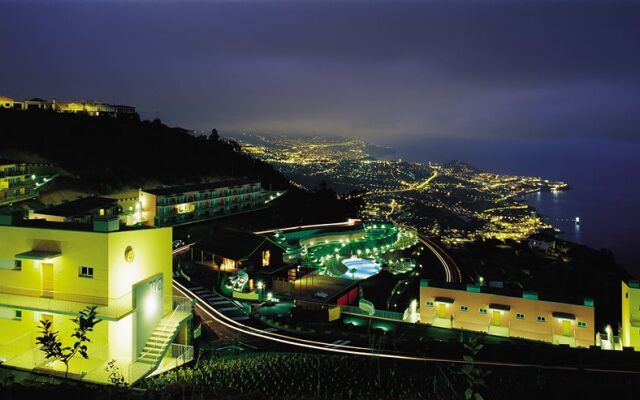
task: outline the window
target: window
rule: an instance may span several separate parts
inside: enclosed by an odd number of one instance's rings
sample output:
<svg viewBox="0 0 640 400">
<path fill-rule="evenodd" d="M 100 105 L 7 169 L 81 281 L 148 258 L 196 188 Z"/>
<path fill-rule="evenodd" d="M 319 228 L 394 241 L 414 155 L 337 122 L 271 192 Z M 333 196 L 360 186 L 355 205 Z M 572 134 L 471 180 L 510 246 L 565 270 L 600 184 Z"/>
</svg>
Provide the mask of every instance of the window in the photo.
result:
<svg viewBox="0 0 640 400">
<path fill-rule="evenodd" d="M 195 211 L 195 204 L 191 203 L 184 203 L 176 205 L 176 209 L 177 213 L 180 214 L 191 213 Z"/>
<path fill-rule="evenodd" d="M 93 278 L 94 274 L 94 270 L 93 267 L 81 266 L 80 268 L 79 275 L 80 277 Z"/>
<path fill-rule="evenodd" d="M 587 323 L 585 322 L 579 321 L 577 324 L 578 327 L 581 328 L 585 328 L 587 327 Z"/>
<path fill-rule="evenodd" d="M 21 310 L 13 309 L 4 308 L 0 309 L 0 319 L 12 320 L 16 320 L 17 321 L 22 320 L 22 312 Z"/>
<path fill-rule="evenodd" d="M 487 314 L 487 309 L 485 308 L 480 308 L 479 311 L 480 314 Z"/>
<path fill-rule="evenodd" d="M 14 266 L 14 270 L 21 270 L 22 268 L 22 260 L 15 260 Z"/>
<path fill-rule="evenodd" d="M 538 316 L 537 319 L 538 322 L 546 322 L 546 318 L 543 316 Z"/>
<path fill-rule="evenodd" d="M 521 319 L 522 321 L 525 317 L 525 315 L 520 313 L 516 313 L 516 319 Z"/>
<path fill-rule="evenodd" d="M 466 306 L 460 306 L 460 311 L 465 312 L 467 312 L 468 311 L 468 307 Z"/>
<path fill-rule="evenodd" d="M 262 252 L 262 266 L 264 267 L 269 266 L 270 262 L 270 250 L 266 250 Z"/>
<path fill-rule="evenodd" d="M 426 304 L 428 307 L 433 307 L 434 305 L 435 304 L 431 301 L 427 301 Z"/>
</svg>

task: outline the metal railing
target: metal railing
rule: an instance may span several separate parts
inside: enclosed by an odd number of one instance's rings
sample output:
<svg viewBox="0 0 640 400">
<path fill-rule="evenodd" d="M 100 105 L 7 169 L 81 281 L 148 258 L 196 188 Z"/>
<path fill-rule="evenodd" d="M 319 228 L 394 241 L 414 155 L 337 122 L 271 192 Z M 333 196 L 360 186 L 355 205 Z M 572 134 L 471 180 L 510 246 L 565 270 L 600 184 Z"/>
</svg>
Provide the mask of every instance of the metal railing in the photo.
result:
<svg viewBox="0 0 640 400">
<path fill-rule="evenodd" d="M 192 360 L 194 356 L 194 347 L 189 345 L 184 345 L 180 344 L 172 343 L 169 350 L 169 355 L 172 359 L 176 360 L 172 362 L 176 364 L 170 367 L 172 368 L 178 367 Z"/>
<path fill-rule="evenodd" d="M 48 311 L 72 315 L 76 315 L 81 311 L 88 306 L 97 306 L 97 312 L 101 319 L 117 319 L 125 315 L 133 310 L 132 299 L 132 292 L 127 293 L 117 298 L 110 298 L 102 296 L 54 291 L 39 289 L 0 286 L 0 305 L 11 307 L 41 311 Z"/>
<path fill-rule="evenodd" d="M 156 357 L 156 353 L 147 352 L 143 352 L 133 361 L 128 366 L 125 379 L 130 385 L 138 380 L 143 378 L 157 369 L 168 351 L 172 351 L 173 347 L 172 342 L 177 334 L 180 324 L 185 317 L 177 313 L 192 312 L 193 302 L 190 298 L 179 296 L 172 296 L 173 311 L 169 317 L 161 320 L 158 325 L 171 326 L 175 328 L 171 335 L 167 338 L 167 342 L 163 342 L 162 346 L 165 350 L 158 356 L 157 361 L 153 364 L 148 364 L 141 362 L 146 356 Z M 193 355 L 193 347 L 191 350 L 191 358 Z"/>
<path fill-rule="evenodd" d="M 368 317 L 374 317 L 399 321 L 403 321 L 403 313 L 391 311 L 383 310 L 374 310 L 373 316 L 366 311 L 358 307 L 351 306 L 345 305 L 340 305 L 342 312 L 348 313 L 357 314 Z"/>
</svg>

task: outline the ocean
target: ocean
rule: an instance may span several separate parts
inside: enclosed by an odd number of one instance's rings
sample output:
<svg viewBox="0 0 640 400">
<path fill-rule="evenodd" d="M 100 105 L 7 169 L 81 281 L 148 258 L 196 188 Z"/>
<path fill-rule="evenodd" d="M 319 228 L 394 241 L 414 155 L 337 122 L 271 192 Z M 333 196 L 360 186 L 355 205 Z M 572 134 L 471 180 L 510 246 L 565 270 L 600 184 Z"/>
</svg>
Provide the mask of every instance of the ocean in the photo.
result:
<svg viewBox="0 0 640 400">
<path fill-rule="evenodd" d="M 562 230 L 561 238 L 599 249 L 604 248 L 612 251 L 617 261 L 634 275 L 640 276 L 640 143 L 591 139 L 577 140 L 472 140 L 450 139 L 420 139 L 414 137 L 376 143 L 392 147 L 396 152 L 395 158 L 420 162 L 461 160 L 486 171 L 517 175 L 538 176 L 548 179 L 566 181 L 570 186 L 570 190 L 558 193 L 542 193 L 525 196 L 524 200 L 533 206 L 554 226 Z M 573 222 L 575 216 L 580 218 L 580 226 Z"/>
</svg>

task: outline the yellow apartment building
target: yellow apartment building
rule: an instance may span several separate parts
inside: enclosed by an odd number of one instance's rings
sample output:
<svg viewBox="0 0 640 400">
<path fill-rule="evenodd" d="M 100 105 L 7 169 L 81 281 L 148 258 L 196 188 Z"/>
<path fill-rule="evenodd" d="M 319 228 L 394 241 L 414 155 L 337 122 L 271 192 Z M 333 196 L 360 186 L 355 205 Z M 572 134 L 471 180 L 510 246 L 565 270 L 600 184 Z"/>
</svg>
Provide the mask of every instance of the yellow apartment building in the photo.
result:
<svg viewBox="0 0 640 400">
<path fill-rule="evenodd" d="M 41 320 L 50 320 L 65 344 L 73 344 L 70 335 L 74 326 L 71 319 L 87 306 L 97 305 L 97 317 L 101 320 L 89 335 L 89 360 L 78 356 L 70 362 L 69 377 L 97 382 L 107 382 L 106 363 L 115 359 L 128 383 L 132 383 L 146 376 L 171 367 L 192 357 L 193 349 L 190 345 L 191 302 L 187 299 L 172 297 L 172 260 L 171 255 L 172 233 L 171 228 L 121 228 L 116 216 L 103 217 L 96 217 L 92 224 L 75 224 L 36 220 L 0 219 L 0 359 L 7 366 L 55 374 L 64 369 L 59 361 L 45 360 L 44 353 L 35 345 Z"/>
<path fill-rule="evenodd" d="M 4 159 L 0 159 L 0 204 L 9 202 L 26 197 L 31 193 L 33 185 L 30 172 L 27 164 L 23 162 Z"/>
<path fill-rule="evenodd" d="M 540 299 L 536 292 L 527 292 L 508 294 L 503 290 L 483 286 L 471 285 L 462 286 L 451 284 L 422 280 L 420 284 L 420 322 L 439 327 L 483 332 L 493 335 L 539 341 L 555 344 L 566 344 L 572 347 L 587 347 L 594 345 L 595 339 L 593 299 L 588 299 L 573 304 Z"/>
<path fill-rule="evenodd" d="M 636 350 L 640 350 L 640 281 L 632 280 L 627 283 L 623 281 L 621 285 L 622 287 L 622 309 L 621 332 L 622 345 L 625 347 L 632 347 Z"/>
<path fill-rule="evenodd" d="M 53 172 L 53 167 L 46 164 L 42 164 L 28 163 L 23 161 L 11 160 L 0 157 L 0 205 L 11 204 L 37 197 L 42 189 L 53 179 L 58 175 Z"/>
</svg>

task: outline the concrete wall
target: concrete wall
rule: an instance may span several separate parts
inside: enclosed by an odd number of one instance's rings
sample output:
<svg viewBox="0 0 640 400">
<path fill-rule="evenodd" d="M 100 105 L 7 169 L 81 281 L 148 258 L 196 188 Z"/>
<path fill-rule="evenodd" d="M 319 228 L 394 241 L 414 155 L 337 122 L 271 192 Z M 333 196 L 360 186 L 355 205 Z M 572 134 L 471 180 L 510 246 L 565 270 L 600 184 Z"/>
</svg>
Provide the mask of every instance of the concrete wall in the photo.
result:
<svg viewBox="0 0 640 400">
<path fill-rule="evenodd" d="M 138 357 L 150 336 L 164 315 L 163 304 L 163 276 L 160 274 L 147 279 L 142 282 L 137 283 L 134 287 L 134 296 L 135 310 L 133 316 L 133 347 L 132 349 L 134 357 Z"/>
<path fill-rule="evenodd" d="M 170 278 L 172 274 L 172 228 L 153 228 L 108 233 L 109 287 L 109 292 L 114 299 L 132 292 L 133 285 L 158 274 L 162 274 L 165 278 L 163 282 L 163 293 L 170 295 L 172 291 L 172 283 Z M 170 296 L 165 296 L 163 309 L 165 314 L 171 311 L 172 305 Z M 129 246 L 133 252 L 133 259 L 128 260 L 124 257 Z"/>
<path fill-rule="evenodd" d="M 142 218 L 144 222 L 145 220 L 145 225 L 154 226 L 155 224 L 156 208 L 157 196 L 143 191 L 141 190 L 139 193 L 139 200 L 141 204 L 142 214 Z"/>
<path fill-rule="evenodd" d="M 54 298 L 68 299 L 70 294 L 84 296 L 94 300 L 101 297 L 105 299 L 109 297 L 108 282 L 107 235 L 103 233 L 7 226 L 0 226 L 0 235 L 3 239 L 0 243 L 0 259 L 7 260 L 15 260 L 16 254 L 32 250 L 57 251 L 62 252 L 61 256 L 49 261 L 53 266 L 54 280 L 53 288 L 54 292 Z M 0 286 L 13 288 L 17 290 L 25 290 L 27 294 L 33 294 L 42 289 L 42 261 L 32 260 L 22 260 L 22 271 L 0 269 Z M 79 269 L 82 265 L 94 268 L 94 278 L 79 277 Z"/>
</svg>

